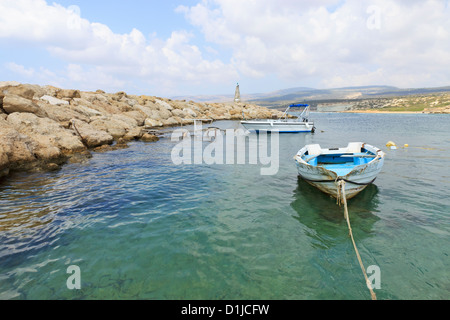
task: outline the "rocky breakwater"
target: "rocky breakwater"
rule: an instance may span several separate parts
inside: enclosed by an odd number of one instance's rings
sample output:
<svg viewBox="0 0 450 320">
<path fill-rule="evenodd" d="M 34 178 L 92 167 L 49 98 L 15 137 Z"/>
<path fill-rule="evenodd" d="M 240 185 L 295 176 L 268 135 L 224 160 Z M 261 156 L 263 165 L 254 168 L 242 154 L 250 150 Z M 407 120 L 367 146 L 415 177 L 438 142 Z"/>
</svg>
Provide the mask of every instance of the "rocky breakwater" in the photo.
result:
<svg viewBox="0 0 450 320">
<path fill-rule="evenodd" d="M 135 96 L 120 92 L 112 94 L 99 90 L 95 92 L 62 89 L 50 86 L 43 86 L 6 82 L 0 84 L 0 178 L 16 170 L 55 170 L 68 161 L 79 161 L 91 156 L 90 150 L 103 151 L 126 147 L 127 141 L 138 140 L 149 142 L 158 141 L 158 137 L 150 134 L 151 130 L 169 126 L 179 126 L 192 124 L 195 119 L 226 120 L 242 120 L 244 111 L 246 119 L 275 118 L 280 116 L 280 112 L 253 105 L 217 103 L 198 103 L 191 101 L 179 101 L 151 96 Z"/>
</svg>

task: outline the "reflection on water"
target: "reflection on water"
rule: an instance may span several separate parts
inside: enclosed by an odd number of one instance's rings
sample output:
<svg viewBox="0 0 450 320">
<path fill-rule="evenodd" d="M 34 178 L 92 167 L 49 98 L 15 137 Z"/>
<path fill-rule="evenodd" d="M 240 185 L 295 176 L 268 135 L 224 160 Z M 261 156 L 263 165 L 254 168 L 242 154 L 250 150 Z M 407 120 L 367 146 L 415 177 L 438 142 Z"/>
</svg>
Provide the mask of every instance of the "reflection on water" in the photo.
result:
<svg viewBox="0 0 450 320">
<path fill-rule="evenodd" d="M 316 241 L 312 241 L 313 247 L 329 248 L 348 240 L 348 228 L 344 216 L 344 208 L 338 206 L 335 199 L 323 193 L 300 178 L 298 178 L 298 188 L 294 191 L 294 200 L 290 205 L 298 215 L 292 217 L 308 228 L 307 234 Z M 348 202 L 348 206 L 352 225 L 359 237 L 363 239 L 368 237 L 374 224 L 380 219 L 376 216 L 378 199 L 377 200 L 378 187 L 374 184 L 370 185 L 356 197 Z"/>
</svg>

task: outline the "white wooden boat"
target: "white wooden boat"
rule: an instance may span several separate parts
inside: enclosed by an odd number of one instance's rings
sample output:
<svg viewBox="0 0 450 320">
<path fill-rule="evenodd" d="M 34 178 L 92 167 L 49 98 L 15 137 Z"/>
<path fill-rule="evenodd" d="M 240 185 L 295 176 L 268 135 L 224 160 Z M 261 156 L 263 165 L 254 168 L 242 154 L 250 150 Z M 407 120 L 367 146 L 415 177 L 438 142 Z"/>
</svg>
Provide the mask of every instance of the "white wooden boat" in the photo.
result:
<svg viewBox="0 0 450 320">
<path fill-rule="evenodd" d="M 299 176 L 307 182 L 322 191 L 338 199 L 340 198 L 338 183 L 343 180 L 345 182 L 345 189 L 346 199 L 351 199 L 375 181 L 383 166 L 385 157 L 385 153 L 376 147 L 360 142 L 350 143 L 346 148 L 338 148 L 324 149 L 317 145 L 308 145 L 301 149 L 295 157 Z"/>
<path fill-rule="evenodd" d="M 290 105 L 286 110 L 281 118 L 274 120 L 275 119 L 261 120 L 241 121 L 242 126 L 248 130 L 248 131 L 255 132 L 265 131 L 270 132 L 276 131 L 280 133 L 291 133 L 310 132 L 314 132 L 315 128 L 314 123 L 309 120 L 310 106 L 305 104 L 300 104 L 296 105 Z M 291 108 L 304 108 L 303 112 L 298 117 L 294 118 L 289 118 L 289 112 Z"/>
</svg>

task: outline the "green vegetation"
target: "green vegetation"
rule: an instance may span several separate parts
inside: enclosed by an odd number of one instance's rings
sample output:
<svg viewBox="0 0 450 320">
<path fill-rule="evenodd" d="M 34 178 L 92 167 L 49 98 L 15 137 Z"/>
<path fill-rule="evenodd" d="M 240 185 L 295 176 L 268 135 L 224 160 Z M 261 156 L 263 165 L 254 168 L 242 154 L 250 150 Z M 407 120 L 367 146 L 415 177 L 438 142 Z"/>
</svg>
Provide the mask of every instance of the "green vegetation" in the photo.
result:
<svg viewBox="0 0 450 320">
<path fill-rule="evenodd" d="M 440 110 L 444 111 L 450 107 L 450 94 L 447 93 L 443 94 L 437 94 L 412 96 L 397 98 L 393 99 L 384 105 L 382 108 L 383 111 L 399 112 L 431 112 Z"/>
</svg>

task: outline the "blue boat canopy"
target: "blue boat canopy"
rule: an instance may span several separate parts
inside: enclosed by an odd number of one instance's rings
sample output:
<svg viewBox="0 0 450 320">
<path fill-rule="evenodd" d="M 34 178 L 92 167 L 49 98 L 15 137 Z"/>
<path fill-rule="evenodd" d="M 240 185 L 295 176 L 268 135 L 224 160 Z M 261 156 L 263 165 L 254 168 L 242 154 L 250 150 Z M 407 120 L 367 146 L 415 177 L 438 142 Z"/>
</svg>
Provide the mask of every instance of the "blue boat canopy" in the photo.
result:
<svg viewBox="0 0 450 320">
<path fill-rule="evenodd" d="M 290 108 L 299 107 L 309 107 L 309 105 L 307 104 L 294 104 L 290 106 Z"/>
</svg>

